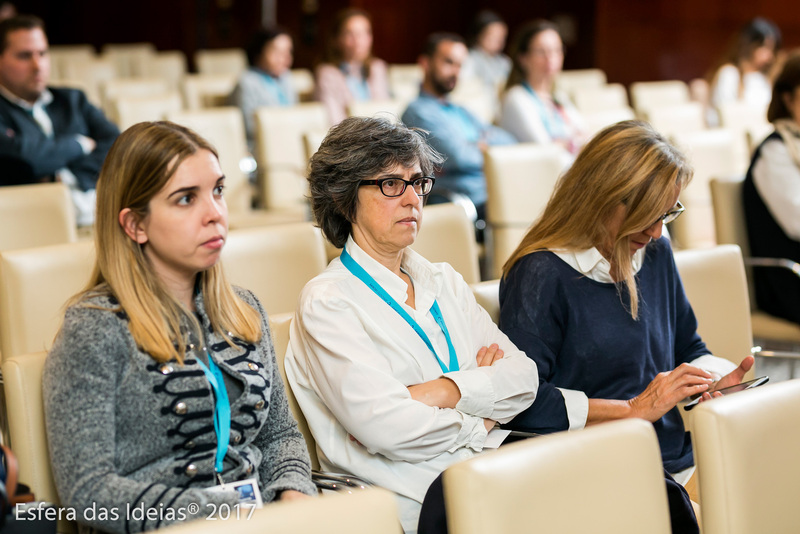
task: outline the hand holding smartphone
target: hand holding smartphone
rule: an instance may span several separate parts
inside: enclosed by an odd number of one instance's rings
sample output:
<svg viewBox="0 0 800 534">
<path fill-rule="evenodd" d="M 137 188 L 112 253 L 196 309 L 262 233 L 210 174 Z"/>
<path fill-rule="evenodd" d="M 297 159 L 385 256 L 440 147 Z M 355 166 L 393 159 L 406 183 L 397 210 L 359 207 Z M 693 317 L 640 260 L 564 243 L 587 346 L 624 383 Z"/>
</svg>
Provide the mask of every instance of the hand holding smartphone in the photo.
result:
<svg viewBox="0 0 800 534">
<path fill-rule="evenodd" d="M 766 383 L 770 380 L 768 376 L 763 376 L 758 378 L 715 391 L 725 395 L 757 387 Z M 691 410 L 701 402 L 702 394 L 684 406 L 684 410 L 689 411 Z"/>
</svg>

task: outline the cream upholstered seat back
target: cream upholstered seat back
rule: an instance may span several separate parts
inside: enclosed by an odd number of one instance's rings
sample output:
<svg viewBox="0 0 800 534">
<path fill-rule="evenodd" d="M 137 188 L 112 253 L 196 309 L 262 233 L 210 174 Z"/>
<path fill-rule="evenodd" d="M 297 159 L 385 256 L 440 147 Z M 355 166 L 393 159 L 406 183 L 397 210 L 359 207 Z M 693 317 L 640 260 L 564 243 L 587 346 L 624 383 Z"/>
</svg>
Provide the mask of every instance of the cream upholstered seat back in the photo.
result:
<svg viewBox="0 0 800 534">
<path fill-rule="evenodd" d="M 202 49 L 195 52 L 194 59 L 199 73 L 204 74 L 226 74 L 236 76 L 248 68 L 247 56 L 244 49 L 240 48 L 226 48 L 222 49 Z"/>
<path fill-rule="evenodd" d="M 68 187 L 61 183 L 38 184 L 0 187 L 0 227 L 6 229 L 0 235 L 0 250 L 18 249 L 73 242 L 77 241 L 77 230 L 74 209 Z"/>
<path fill-rule="evenodd" d="M 277 361 L 286 392 L 288 403 L 291 411 L 305 440 L 311 461 L 312 469 L 319 470 L 320 466 L 315 441 L 305 418 L 287 379 L 284 362 L 289 343 L 290 328 L 293 317 L 293 313 L 283 313 L 270 316 L 269 323 Z"/>
<path fill-rule="evenodd" d="M 316 533 L 337 534 L 397 534 L 402 532 L 398 518 L 395 497 L 390 491 L 379 488 L 372 488 L 352 494 L 332 494 L 319 498 L 288 502 L 273 502 L 254 512 L 251 518 L 248 511 L 243 509 L 237 518 L 235 511 L 230 514 L 230 518 L 223 522 L 219 520 L 199 521 L 173 526 L 162 531 L 166 534 L 216 534 L 225 529 L 233 529 L 238 534 L 301 534 Z"/>
<path fill-rule="evenodd" d="M 499 324 L 500 314 L 499 291 L 500 279 L 495 279 L 471 284 L 471 288 L 477 301 L 489 314 L 495 324 Z"/>
<path fill-rule="evenodd" d="M 253 191 L 247 175 L 240 167 L 240 161 L 248 155 L 244 122 L 241 112 L 237 107 L 223 107 L 173 112 L 167 115 L 170 120 L 193 130 L 212 144 L 217 150 L 222 171 L 226 178 L 225 187 L 225 198 L 230 213 L 240 213 L 249 211 L 252 205 Z"/>
<path fill-rule="evenodd" d="M 694 411 L 694 428 L 692 434 L 698 471 L 704 534 L 741 534 L 759 532 L 776 534 L 797 532 L 800 521 L 800 463 L 796 460 L 800 445 L 800 379 L 776 384 L 771 384 L 701 404 Z"/>
<path fill-rule="evenodd" d="M 668 80 L 664 81 L 660 81 L 638 82 L 631 84 L 630 89 L 631 103 L 639 116 L 644 117 L 650 108 L 661 106 L 681 104 L 689 102 L 689 90 L 688 86 L 685 82 L 678 80 Z"/>
<path fill-rule="evenodd" d="M 180 80 L 180 88 L 184 101 L 185 108 L 189 110 L 194 110 L 222 106 L 226 98 L 233 90 L 237 82 L 237 75 L 229 74 L 187 74 Z"/>
<path fill-rule="evenodd" d="M 307 191 L 306 175 L 307 155 L 303 137 L 306 132 L 311 131 L 327 130 L 327 117 L 323 105 L 318 102 L 309 102 L 286 107 L 263 107 L 256 110 L 256 158 L 259 163 L 260 189 L 261 203 L 268 208 L 289 208 L 305 204 Z"/>
<path fill-rule="evenodd" d="M 431 262 L 447 262 L 460 274 L 468 284 L 480 282 L 479 253 L 475 235 L 474 226 L 461 206 L 451 203 L 446 203 L 424 207 L 422 223 L 416 239 L 411 248 Z"/>
<path fill-rule="evenodd" d="M 484 157 L 484 167 L 487 185 L 487 221 L 490 231 L 492 266 L 492 276 L 499 276 L 502 266 L 519 243 L 531 223 L 541 214 L 549 199 L 556 183 L 569 161 L 569 154 L 561 147 L 555 144 L 520 143 L 522 144 L 489 147 Z"/>
<path fill-rule="evenodd" d="M 605 72 L 601 69 L 568 69 L 559 73 L 556 82 L 557 89 L 571 94 L 575 90 L 581 88 L 592 88 L 605 86 L 607 82 L 607 77 Z"/>
<path fill-rule="evenodd" d="M 675 259 L 686 294 L 698 321 L 698 332 L 709 349 L 714 355 L 725 358 L 738 365 L 744 357 L 750 354 L 753 344 L 748 290 L 741 250 L 735 245 L 721 245 L 710 249 L 694 249 L 675 252 Z M 750 370 L 747 376 L 752 377 L 754 371 Z"/>
<path fill-rule="evenodd" d="M 606 85 L 582 87 L 575 87 L 571 92 L 576 108 L 582 113 L 589 113 L 607 110 L 620 109 L 630 109 L 627 92 L 625 88 L 622 84 L 615 83 Z"/>
<path fill-rule="evenodd" d="M 14 355 L 35 352 L 48 349 L 63 319 L 66 302 L 88 283 L 94 263 L 94 244 L 90 242 L 78 242 L 67 244 L 0 252 L 0 351 L 4 359 Z"/>
<path fill-rule="evenodd" d="M 225 271 L 230 282 L 253 291 L 261 301 L 267 313 L 278 313 L 294 311 L 301 290 L 309 280 L 324 270 L 327 264 L 325 249 L 321 232 L 310 223 L 291 223 L 249 228 L 230 231 L 222 256 Z"/>
<path fill-rule="evenodd" d="M 710 183 L 713 204 L 715 225 L 718 243 L 735 244 L 740 247 L 745 258 L 750 257 L 748 238 L 746 227 L 742 195 L 743 181 L 738 179 L 722 179 L 714 178 Z M 756 309 L 752 282 L 747 282 L 750 290 L 751 318 L 753 336 L 759 339 L 772 340 L 794 343 L 800 343 L 800 329 L 797 324 L 784 319 L 772 316 Z M 752 273 L 747 272 L 748 279 Z"/>
<path fill-rule="evenodd" d="M 47 352 L 15 355 L 3 361 L 2 368 L 11 445 L 19 464 L 19 480 L 30 486 L 38 501 L 59 502 L 52 475 L 46 435 L 42 393 L 42 374 Z"/>
<path fill-rule="evenodd" d="M 444 484 L 449 533 L 454 534 L 506 534 L 531 531 L 553 533 L 670 533 L 670 523 L 661 457 L 656 434 L 650 423 L 635 418 L 590 427 L 581 431 L 565 432 L 525 440 L 453 465 L 444 472 Z"/>
<path fill-rule="evenodd" d="M 693 178 L 681 194 L 681 201 L 686 207 L 688 211 L 671 225 L 670 231 L 681 248 L 692 248 L 716 245 L 713 208 L 711 200 L 710 183 L 711 179 L 717 177 L 742 177 L 747 170 L 747 149 L 744 135 L 735 131 L 723 129 L 676 133 L 673 138 L 678 147 L 686 154 L 694 171 Z"/>
</svg>

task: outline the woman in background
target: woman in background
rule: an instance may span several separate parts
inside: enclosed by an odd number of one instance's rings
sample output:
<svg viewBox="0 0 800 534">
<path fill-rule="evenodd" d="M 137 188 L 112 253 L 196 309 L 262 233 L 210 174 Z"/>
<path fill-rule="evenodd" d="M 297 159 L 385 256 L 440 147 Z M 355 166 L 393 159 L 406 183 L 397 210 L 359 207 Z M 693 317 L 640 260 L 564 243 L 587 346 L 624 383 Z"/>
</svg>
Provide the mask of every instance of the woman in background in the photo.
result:
<svg viewBox="0 0 800 534">
<path fill-rule="evenodd" d="M 86 289 L 74 297 L 44 367 L 43 384 L 46 427 L 55 483 L 62 505 L 76 510 L 81 533 L 93 530 L 126 533 L 157 529 L 178 521 L 207 517 L 216 509 L 239 505 L 239 495 L 229 484 L 249 478 L 265 502 L 315 495 L 305 443 L 290 412 L 272 346 L 266 314 L 256 297 L 249 291 L 230 286 L 218 261 L 227 237 L 227 210 L 222 193 L 225 183 L 215 150 L 194 132 L 169 122 L 139 123 L 124 131 L 111 148 L 98 179 L 98 212 L 95 234 L 97 256 L 93 275 Z M 143 518 L 128 512 L 136 507 L 143 510 Z"/>
<path fill-rule="evenodd" d="M 315 70 L 315 98 L 325 105 L 332 126 L 337 124 L 347 116 L 347 106 L 354 101 L 390 99 L 387 66 L 385 62 L 372 56 L 372 45 L 373 41 L 371 20 L 365 11 L 353 7 L 340 12 L 334 21 L 331 38 L 325 59 Z"/>
<path fill-rule="evenodd" d="M 251 39 L 246 49 L 250 68 L 241 75 L 237 84 L 228 99 L 228 104 L 239 107 L 243 112 L 249 150 L 254 154 L 255 126 L 254 114 L 257 108 L 268 106 L 288 106 L 296 104 L 298 100 L 297 94 L 292 85 L 290 70 L 293 62 L 293 42 L 291 36 L 282 28 L 275 27 L 258 31 Z"/>
<path fill-rule="evenodd" d="M 743 101 L 751 105 L 766 109 L 770 102 L 772 94 L 772 82 L 770 78 L 770 70 L 776 61 L 776 54 L 781 45 L 781 31 L 771 20 L 759 17 L 746 24 L 734 39 L 720 65 L 714 72 L 711 82 L 710 99 L 711 109 L 708 115 L 710 125 L 715 126 L 719 124 L 717 110 L 724 102 Z"/>
<path fill-rule="evenodd" d="M 508 27 L 501 17 L 491 10 L 482 10 L 475 18 L 471 32 L 469 55 L 467 60 L 462 67 L 461 78 L 465 79 L 470 77 L 477 78 L 483 82 L 496 101 L 501 88 L 506 82 L 511 69 L 511 60 L 504 52 L 508 31 Z"/>
<path fill-rule="evenodd" d="M 768 112 L 768 119 L 775 126 L 775 130 L 756 150 L 746 177 L 743 190 L 743 197 L 750 249 L 753 256 L 763 257 L 784 258 L 800 262 L 800 55 L 793 55 L 786 62 L 775 82 L 772 99 Z M 792 271 L 776 268 L 755 268 L 753 272 L 756 301 L 759 308 L 771 314 L 800 324 L 800 280 Z"/>
<path fill-rule="evenodd" d="M 575 155 L 585 141 L 583 121 L 565 93 L 555 91 L 555 81 L 563 66 L 564 52 L 563 42 L 554 23 L 542 19 L 527 24 L 517 32 L 512 48 L 513 65 L 507 84 L 507 90 L 503 98 L 500 122 L 500 126 L 511 133 L 521 142 L 558 143 Z"/>
</svg>

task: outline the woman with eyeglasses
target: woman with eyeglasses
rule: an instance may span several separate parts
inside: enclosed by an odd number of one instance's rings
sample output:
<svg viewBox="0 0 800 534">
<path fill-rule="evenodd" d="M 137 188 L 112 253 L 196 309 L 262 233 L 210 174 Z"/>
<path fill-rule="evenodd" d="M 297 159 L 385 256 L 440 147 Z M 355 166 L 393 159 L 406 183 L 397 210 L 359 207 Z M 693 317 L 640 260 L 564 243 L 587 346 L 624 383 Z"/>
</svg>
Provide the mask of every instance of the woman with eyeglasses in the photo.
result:
<svg viewBox="0 0 800 534">
<path fill-rule="evenodd" d="M 626 121 L 607 127 L 585 146 L 570 169 L 562 176 L 544 211 L 504 266 L 500 289 L 501 328 L 517 346 L 537 362 L 540 383 L 535 403 L 508 426 L 516 429 L 542 433 L 576 429 L 609 420 L 636 417 L 652 421 L 660 442 L 665 469 L 683 484 L 693 471 L 691 440 L 684 428 L 676 403 L 694 394 L 710 400 L 713 390 L 736 384 L 753 365 L 753 356 L 747 356 L 739 366 L 711 355 L 696 331 L 698 324 L 682 287 L 668 239 L 662 236 L 663 225 L 676 219 L 684 211 L 678 198 L 693 172 L 684 156 L 644 122 Z"/>
<path fill-rule="evenodd" d="M 432 264 L 411 249 L 423 221 L 423 200 L 434 185 L 433 168 L 443 160 L 426 142 L 421 132 L 383 119 L 353 117 L 332 128 L 310 163 L 309 178 L 313 213 L 325 237 L 336 247 L 343 247 L 341 255 L 303 289 L 292 326 L 289 352 L 286 357 L 286 374 L 315 438 L 323 469 L 350 473 L 398 493 L 401 521 L 406 532 L 416 532 L 421 505 L 431 484 L 447 466 L 482 452 L 488 432 L 497 421 L 506 422 L 532 404 L 538 382 L 535 364 L 514 346 L 477 303 L 467 283 L 447 264 Z M 421 519 L 419 532 L 430 532 L 426 523 Z"/>
<path fill-rule="evenodd" d="M 545 20 L 537 20 L 524 25 L 516 34 L 511 46 L 511 56 L 513 63 L 502 102 L 500 126 L 511 133 L 521 142 L 558 143 L 574 155 L 585 142 L 584 124 L 582 118 L 565 93 L 555 90 L 556 79 L 563 67 L 564 49 L 561 37 L 555 24 Z"/>
</svg>

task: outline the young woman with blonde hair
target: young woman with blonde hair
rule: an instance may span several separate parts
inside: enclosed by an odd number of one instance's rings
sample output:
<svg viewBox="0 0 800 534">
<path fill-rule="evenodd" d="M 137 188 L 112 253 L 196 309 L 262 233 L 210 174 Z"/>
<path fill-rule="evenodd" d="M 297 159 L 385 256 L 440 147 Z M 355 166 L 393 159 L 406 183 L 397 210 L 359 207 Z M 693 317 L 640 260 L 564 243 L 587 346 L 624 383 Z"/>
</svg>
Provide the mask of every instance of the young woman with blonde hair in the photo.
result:
<svg viewBox="0 0 800 534">
<path fill-rule="evenodd" d="M 652 421 L 660 442 L 665 469 L 683 483 L 691 476 L 693 463 L 691 442 L 675 404 L 694 393 L 709 398 L 713 389 L 738 383 L 754 362 L 749 355 L 739 367 L 711 355 L 696 332 L 697 322 L 683 290 L 668 239 L 661 236 L 663 224 L 675 219 L 684 210 L 677 198 L 693 173 L 684 156 L 644 122 L 626 121 L 606 128 L 585 146 L 570 169 L 561 177 L 548 204 L 505 265 L 500 291 L 501 315 L 500 326 L 510 339 L 537 363 L 540 383 L 535 403 L 507 426 L 536 433 L 570 430 L 613 419 L 637 417 Z"/>
<path fill-rule="evenodd" d="M 215 150 L 194 132 L 169 122 L 136 124 L 122 134 L 111 148 L 98 180 L 98 212 L 95 236 L 97 259 L 88 287 L 73 298 L 46 363 L 43 380 L 46 423 L 55 482 L 63 506 L 76 509 L 81 531 L 135 532 L 163 527 L 172 522 L 209 516 L 222 507 L 234 508 L 241 501 L 230 483 L 253 477 L 265 501 L 294 498 L 315 492 L 304 442 L 289 411 L 270 339 L 266 314 L 251 292 L 230 286 L 218 261 L 227 236 L 227 210 L 223 196 L 224 180 Z"/>
</svg>

